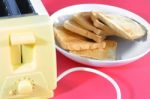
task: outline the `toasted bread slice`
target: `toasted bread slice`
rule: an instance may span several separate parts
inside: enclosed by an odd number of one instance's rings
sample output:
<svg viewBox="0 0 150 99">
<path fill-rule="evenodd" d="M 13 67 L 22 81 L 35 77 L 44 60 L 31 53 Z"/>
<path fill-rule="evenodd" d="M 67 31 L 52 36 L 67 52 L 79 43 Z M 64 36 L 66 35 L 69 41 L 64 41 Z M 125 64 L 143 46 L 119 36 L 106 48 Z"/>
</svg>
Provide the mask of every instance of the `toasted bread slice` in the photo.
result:
<svg viewBox="0 0 150 99">
<path fill-rule="evenodd" d="M 114 31 L 106 25 L 99 20 L 98 17 L 97 13 L 95 12 L 91 12 L 91 17 L 90 15 L 92 22 L 93 20 L 93 25 L 98 28 L 104 31 L 105 34 L 102 35 L 110 36 L 113 35 Z"/>
<path fill-rule="evenodd" d="M 64 23 L 64 27 L 69 30 L 75 33 L 85 37 L 93 40 L 97 42 L 99 42 L 103 41 L 105 37 L 97 35 L 96 34 L 89 31 L 85 29 L 73 20 L 71 18 L 70 20 L 66 20 Z"/>
<path fill-rule="evenodd" d="M 88 50 L 75 51 L 71 51 L 69 52 L 80 56 L 94 59 L 103 60 L 115 60 L 116 58 L 116 52 L 117 46 L 117 42 L 108 40 L 106 42 L 106 47 L 104 48 L 100 48 Z"/>
<path fill-rule="evenodd" d="M 91 19 L 91 14 L 93 13 L 89 12 L 81 12 L 73 15 L 73 20 L 75 20 L 75 22 L 79 24 L 84 28 L 95 33 L 99 35 L 103 34 L 104 31 L 103 31 L 99 29 L 94 26 L 93 27 L 93 23 Z"/>
<path fill-rule="evenodd" d="M 113 14 L 108 14 L 100 12 L 98 13 L 97 14 L 99 18 L 99 20 L 100 20 L 107 25 L 116 32 L 115 36 L 116 35 L 129 40 L 132 40 L 140 38 L 146 34 L 146 29 L 141 25 L 135 21 L 127 17 L 119 15 Z"/>
<path fill-rule="evenodd" d="M 88 39 L 84 37 L 70 31 L 61 26 L 55 26 L 54 29 L 56 39 L 59 44 L 63 49 L 70 50 L 82 50 L 91 49 L 100 48 L 104 48 L 106 43 L 104 42 L 98 43 L 91 41 Z"/>
</svg>

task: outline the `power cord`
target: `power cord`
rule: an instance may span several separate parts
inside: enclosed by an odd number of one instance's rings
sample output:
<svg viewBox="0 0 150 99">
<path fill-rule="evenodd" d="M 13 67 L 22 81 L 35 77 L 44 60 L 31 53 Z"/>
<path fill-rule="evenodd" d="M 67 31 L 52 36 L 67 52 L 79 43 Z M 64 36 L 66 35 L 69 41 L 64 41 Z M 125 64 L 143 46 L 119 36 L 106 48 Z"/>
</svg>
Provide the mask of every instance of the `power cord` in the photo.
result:
<svg viewBox="0 0 150 99">
<path fill-rule="evenodd" d="M 108 75 L 100 71 L 94 69 L 83 67 L 74 67 L 76 68 L 72 68 L 65 71 L 61 74 L 58 76 L 57 81 L 58 82 L 67 75 L 73 72 L 80 71 L 84 71 L 93 73 L 98 75 L 106 79 L 112 84 L 116 91 L 117 95 L 117 99 L 121 99 L 121 91 L 118 85 L 115 80 Z"/>
</svg>

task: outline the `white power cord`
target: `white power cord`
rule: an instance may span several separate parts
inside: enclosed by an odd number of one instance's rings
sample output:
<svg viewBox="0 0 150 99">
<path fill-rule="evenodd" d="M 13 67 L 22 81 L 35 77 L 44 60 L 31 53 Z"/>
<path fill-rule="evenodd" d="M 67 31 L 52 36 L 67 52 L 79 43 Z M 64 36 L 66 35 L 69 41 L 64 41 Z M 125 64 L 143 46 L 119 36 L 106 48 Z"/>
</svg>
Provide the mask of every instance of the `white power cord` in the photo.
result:
<svg viewBox="0 0 150 99">
<path fill-rule="evenodd" d="M 80 71 L 84 71 L 94 73 L 100 76 L 101 76 L 106 79 L 112 84 L 116 91 L 117 95 L 117 99 L 121 99 L 121 93 L 120 89 L 118 85 L 115 81 L 115 80 L 111 78 L 111 77 L 104 73 L 100 71 L 94 69 L 83 67 L 74 67 L 76 68 L 72 68 L 67 70 L 60 75 L 58 76 L 57 81 L 58 82 L 63 78 L 65 78 L 63 77 L 73 72 Z"/>
</svg>

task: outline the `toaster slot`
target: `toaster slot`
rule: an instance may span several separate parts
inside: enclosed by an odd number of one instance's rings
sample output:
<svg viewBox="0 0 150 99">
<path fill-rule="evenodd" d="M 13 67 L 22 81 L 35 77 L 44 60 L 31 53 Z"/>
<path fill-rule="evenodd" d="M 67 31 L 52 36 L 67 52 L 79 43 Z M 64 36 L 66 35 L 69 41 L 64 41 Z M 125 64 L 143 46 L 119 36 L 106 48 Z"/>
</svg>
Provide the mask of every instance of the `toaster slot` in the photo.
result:
<svg viewBox="0 0 150 99">
<path fill-rule="evenodd" d="M 9 15 L 8 12 L 7 8 L 4 2 L 2 1 L 4 0 L 0 0 L 0 17 L 8 16 Z"/>
<path fill-rule="evenodd" d="M 34 13 L 34 10 L 30 1 L 28 0 L 16 0 L 16 3 L 22 15 L 23 14 L 29 14 Z"/>
<path fill-rule="evenodd" d="M 8 9 L 8 13 L 9 12 L 11 16 L 18 15 L 22 14 L 21 13 L 17 5 L 15 0 L 4 0 L 5 3 Z"/>
</svg>

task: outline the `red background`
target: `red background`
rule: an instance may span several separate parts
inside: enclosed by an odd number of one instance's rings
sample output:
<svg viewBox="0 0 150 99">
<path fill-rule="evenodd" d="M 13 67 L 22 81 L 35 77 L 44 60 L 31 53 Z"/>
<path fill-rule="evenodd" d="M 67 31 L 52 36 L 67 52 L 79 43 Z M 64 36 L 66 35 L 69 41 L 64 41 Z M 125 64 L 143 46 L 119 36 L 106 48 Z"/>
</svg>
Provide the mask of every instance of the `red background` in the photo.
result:
<svg viewBox="0 0 150 99">
<path fill-rule="evenodd" d="M 84 72 L 77 72 L 71 74 L 67 76 L 61 81 L 58 83 L 58 87 L 55 91 L 55 95 L 54 99 L 116 99 L 116 96 L 115 91 L 111 84 L 109 82 L 102 78 L 93 74 L 88 73 Z M 150 99 L 150 62 L 149 57 L 150 59 L 150 53 L 145 56 L 139 60 L 130 64 L 121 67 L 105 68 L 95 68 L 102 71 L 106 73 L 115 79 L 118 83 L 121 88 L 122 95 L 122 99 Z M 43 0 L 43 2 L 50 15 L 56 11 L 64 7 L 76 4 L 89 3 L 105 4 L 119 7 L 124 8 L 133 12 L 141 16 L 147 20 L 149 23 L 150 21 L 150 13 L 149 8 L 150 10 L 149 4 L 150 6 L 150 0 Z M 75 62 L 67 58 L 58 52 L 57 53 L 57 61 L 58 75 L 64 71 L 72 67 L 82 66 L 84 65 Z"/>
</svg>

